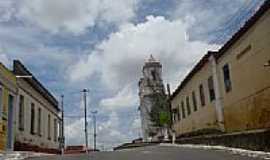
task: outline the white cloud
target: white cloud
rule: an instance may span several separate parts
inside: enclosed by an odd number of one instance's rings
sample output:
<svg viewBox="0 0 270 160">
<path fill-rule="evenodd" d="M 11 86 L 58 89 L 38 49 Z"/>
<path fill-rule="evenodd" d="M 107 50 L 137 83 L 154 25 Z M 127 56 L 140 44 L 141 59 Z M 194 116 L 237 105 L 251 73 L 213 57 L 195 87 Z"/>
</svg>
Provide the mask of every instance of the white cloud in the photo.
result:
<svg viewBox="0 0 270 160">
<path fill-rule="evenodd" d="M 87 28 L 95 25 L 97 21 L 103 20 L 103 21 L 111 23 L 123 23 L 133 18 L 136 4 L 136 0 L 81 0 L 77 1 L 71 0 L 34 0 L 23 0 L 20 4 L 19 8 L 18 17 L 30 23 L 49 31 L 56 33 L 60 31 L 64 31 L 71 32 L 77 34 L 83 33 Z"/>
<path fill-rule="evenodd" d="M 108 98 L 101 100 L 100 105 L 101 106 L 106 110 L 119 110 L 136 106 L 138 105 L 138 96 L 137 96 L 129 85 L 118 92 L 114 97 Z"/>
<path fill-rule="evenodd" d="M 138 0 L 99 0 L 100 2 L 101 10 L 100 8 L 101 19 L 105 20 L 106 22 L 119 23 L 121 24 L 126 22 L 132 18 L 135 17 L 135 11 L 137 6 Z"/>
<path fill-rule="evenodd" d="M 133 120 L 130 126 L 129 130 L 129 134 L 133 136 L 133 139 L 141 138 L 142 137 L 141 124 L 141 120 L 139 115 L 137 115 Z"/>
<path fill-rule="evenodd" d="M 73 145 L 84 144 L 84 119 L 82 118 L 74 121 L 71 122 L 73 123 L 66 124 L 65 129 L 65 134 L 66 140 L 68 144 L 69 145 Z"/>
<path fill-rule="evenodd" d="M 97 132 L 98 130 L 99 140 L 99 144 L 100 146 L 103 145 L 107 146 L 109 148 L 115 147 L 115 146 L 125 142 L 131 141 L 130 140 L 131 137 L 126 133 L 125 133 L 120 129 L 122 124 L 120 118 L 116 112 L 111 112 L 107 121 L 102 122 L 99 126 Z"/>
<path fill-rule="evenodd" d="M 182 18 L 188 26 L 188 31 L 193 39 L 199 40 L 210 41 L 220 43 L 220 41 L 226 40 L 231 33 L 237 26 L 241 22 L 242 21 L 236 18 L 242 17 L 243 20 L 243 13 L 246 14 L 245 12 L 250 9 L 250 7 L 261 0 L 235 0 L 232 2 L 231 0 L 213 1 L 203 0 L 199 1 L 185 0 L 181 0 L 176 7 L 176 10 L 173 11 L 171 15 L 174 19 Z"/>
<path fill-rule="evenodd" d="M 5 47 L 0 47 L 0 62 L 7 67 L 10 67 L 11 63 L 11 62 L 8 56 L 7 55 L 6 51 L 7 53 L 7 51 Z"/>
<path fill-rule="evenodd" d="M 82 81 L 90 77 L 95 73 L 96 73 L 96 70 L 98 70 L 99 62 L 100 58 L 99 55 L 95 54 L 92 54 L 87 57 L 86 60 L 84 58 L 80 59 L 80 61 L 75 65 L 70 67 L 70 70 L 72 70 L 72 74 L 69 77 L 71 82 L 72 81 Z"/>
<path fill-rule="evenodd" d="M 0 62 L 6 66 L 9 67 L 10 65 L 10 61 L 8 57 L 6 57 L 8 56 L 2 53 L 0 53 Z"/>
<path fill-rule="evenodd" d="M 132 128 L 135 129 L 140 129 L 141 125 L 141 119 L 139 117 L 135 119 L 134 120 L 132 124 Z"/>
<path fill-rule="evenodd" d="M 11 18 L 15 11 L 15 7 L 14 9 L 13 4 L 14 6 L 13 1 L 9 0 L 1 0 L 0 3 L 0 22 L 5 22 L 11 19 Z"/>
<path fill-rule="evenodd" d="M 103 121 L 97 121 L 97 145 L 99 149 L 101 146 L 105 146 L 107 148 L 111 149 L 117 145 L 121 144 L 121 143 L 130 141 L 131 136 L 127 134 L 121 130 L 120 131 L 121 125 L 122 125 L 118 115 L 117 116 L 116 112 L 111 112 L 108 116 L 107 120 Z M 76 145 L 83 144 L 85 143 L 84 138 L 84 120 L 82 117 L 81 119 L 73 120 L 66 123 L 65 134 L 68 145 Z M 89 147 L 94 147 L 92 146 L 93 138 L 93 134 L 92 129 L 93 127 L 91 119 L 88 120 L 89 128 Z"/>
<path fill-rule="evenodd" d="M 88 26 L 94 25 L 95 18 L 98 14 L 97 11 L 98 5 L 97 1 L 79 0 L 81 1 L 67 0 L 34 0 L 36 1 L 28 0 L 24 0 L 19 11 L 19 16 L 32 23 L 44 29 L 49 30 L 53 32 L 57 32 L 64 29 L 65 30 L 75 32 L 82 32 Z"/>
<path fill-rule="evenodd" d="M 110 35 L 108 39 L 103 41 L 102 43 L 96 46 L 96 50 L 90 53 L 88 60 L 83 62 L 84 66 L 83 68 L 90 68 L 92 74 L 94 70 L 101 73 L 101 82 L 110 89 L 119 90 L 124 87 L 131 84 L 132 90 L 137 89 L 137 83 L 141 75 L 141 71 L 144 61 L 151 53 L 163 63 L 163 70 L 165 82 L 169 82 L 173 84 L 173 89 L 181 80 L 181 78 L 191 66 L 193 64 L 204 54 L 210 49 L 216 49 L 217 46 L 208 44 L 200 41 L 190 41 L 186 32 L 187 28 L 186 24 L 179 20 L 170 21 L 162 17 L 158 17 L 148 16 L 146 22 L 137 25 L 131 24 L 122 25 L 119 31 Z M 80 75 L 75 78 L 80 79 L 88 78 L 90 74 L 86 72 L 84 73 L 78 73 L 82 61 L 77 64 L 69 69 L 70 75 Z M 93 57 L 100 57 L 97 59 L 91 58 Z M 93 64 L 100 64 L 96 66 Z M 75 70 L 71 68 L 78 68 Z"/>
</svg>

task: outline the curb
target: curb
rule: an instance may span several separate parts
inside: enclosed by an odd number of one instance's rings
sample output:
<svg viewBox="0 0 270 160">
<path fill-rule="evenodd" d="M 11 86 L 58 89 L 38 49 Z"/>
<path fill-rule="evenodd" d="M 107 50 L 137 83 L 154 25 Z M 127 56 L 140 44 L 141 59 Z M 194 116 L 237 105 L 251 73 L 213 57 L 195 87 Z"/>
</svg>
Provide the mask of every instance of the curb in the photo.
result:
<svg viewBox="0 0 270 160">
<path fill-rule="evenodd" d="M 225 151 L 233 154 L 237 154 L 239 155 L 246 156 L 254 158 L 260 158 L 269 160 L 270 158 L 270 152 L 256 151 L 249 150 L 237 148 L 234 148 L 222 146 L 216 146 L 202 145 L 186 144 L 182 144 L 184 145 L 177 144 L 161 143 L 160 146 L 171 147 L 187 148 L 196 149 L 213 150 Z"/>
</svg>

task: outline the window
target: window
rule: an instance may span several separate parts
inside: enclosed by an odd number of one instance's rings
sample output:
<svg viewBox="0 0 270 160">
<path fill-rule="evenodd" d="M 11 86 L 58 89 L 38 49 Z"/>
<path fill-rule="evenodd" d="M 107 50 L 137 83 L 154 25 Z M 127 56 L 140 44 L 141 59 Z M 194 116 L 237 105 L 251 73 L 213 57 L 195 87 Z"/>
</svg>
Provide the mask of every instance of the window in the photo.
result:
<svg viewBox="0 0 270 160">
<path fill-rule="evenodd" d="M 180 107 L 178 104 L 177 113 L 177 117 L 179 121 L 181 120 Z"/>
<path fill-rule="evenodd" d="M 156 76 L 154 69 L 153 71 L 152 69 L 151 74 L 152 76 L 154 81 L 157 79 Z"/>
<path fill-rule="evenodd" d="M 180 109 L 179 105 L 178 108 L 174 108 L 172 111 L 173 116 L 172 119 L 173 117 L 173 122 L 179 121 L 181 119 L 180 114 L 180 112 L 179 107 Z"/>
<path fill-rule="evenodd" d="M 205 106 L 205 100 L 204 89 L 202 84 L 200 84 L 199 88 L 200 96 L 201 106 Z"/>
<path fill-rule="evenodd" d="M 183 100 L 181 103 L 182 113 L 183 120 L 186 116 L 185 109 L 185 108 Z"/>
<path fill-rule="evenodd" d="M 225 91 L 227 92 L 231 91 L 232 88 L 231 83 L 230 73 L 229 66 L 228 64 L 227 64 L 223 66 L 223 75 L 224 79 Z"/>
<path fill-rule="evenodd" d="M 41 113 L 41 108 L 39 108 L 38 111 L 38 135 L 41 136 L 41 123 L 42 125 L 41 121 L 42 111 Z"/>
<path fill-rule="evenodd" d="M 24 96 L 20 95 L 19 100 L 19 130 L 23 131 L 24 129 Z"/>
<path fill-rule="evenodd" d="M 11 149 L 12 147 L 12 142 L 13 144 L 12 138 L 13 140 L 13 134 L 12 130 L 13 126 L 13 118 L 15 106 L 15 97 L 11 94 L 7 94 L 9 95 L 6 95 L 8 99 L 6 100 L 8 100 L 7 107 L 4 107 L 8 109 L 8 110 L 7 114 L 8 112 L 7 118 L 8 116 L 7 123 L 7 130 L 6 134 L 7 135 L 6 137 L 7 139 L 6 143 L 7 141 L 6 146 L 6 148 Z M 4 126 L 3 131 L 6 131 L 6 129 Z"/>
<path fill-rule="evenodd" d="M 193 90 L 192 95 L 192 99 L 193 103 L 194 111 L 197 111 L 197 102 L 195 92 Z"/>
<path fill-rule="evenodd" d="M 213 78 L 211 75 L 208 80 L 209 95 L 210 101 L 211 101 L 215 100 L 215 96 L 214 85 Z"/>
<path fill-rule="evenodd" d="M 3 104 L 3 100 L 2 102 L 3 98 L 3 92 L 1 86 L 0 88 L 0 118 L 2 118 L 2 114 Z"/>
<path fill-rule="evenodd" d="M 177 120 L 177 109 L 173 109 L 172 113 L 173 111 L 173 122 L 176 122 Z"/>
<path fill-rule="evenodd" d="M 30 126 L 31 124 L 30 128 L 30 132 L 31 134 L 35 134 L 35 107 L 34 103 L 31 103 L 31 122 Z"/>
<path fill-rule="evenodd" d="M 47 123 L 48 127 L 47 125 L 48 129 L 47 127 L 48 135 L 48 140 L 51 140 L 51 117 L 49 113 L 48 115 L 48 121 Z"/>
<path fill-rule="evenodd" d="M 187 95 L 186 99 L 187 113 L 189 116 L 191 114 L 191 110 L 189 101 L 189 97 Z"/>
<path fill-rule="evenodd" d="M 57 133 L 58 135 L 57 130 L 57 119 L 54 119 L 54 140 L 56 143 L 57 139 Z"/>
</svg>

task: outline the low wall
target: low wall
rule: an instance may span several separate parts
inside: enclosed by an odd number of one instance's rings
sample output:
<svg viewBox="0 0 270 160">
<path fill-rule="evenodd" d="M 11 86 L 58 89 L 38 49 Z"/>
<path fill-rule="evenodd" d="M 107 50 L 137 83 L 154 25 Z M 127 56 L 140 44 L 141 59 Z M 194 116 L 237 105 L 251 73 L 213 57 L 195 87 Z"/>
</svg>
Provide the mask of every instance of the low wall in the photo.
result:
<svg viewBox="0 0 270 160">
<path fill-rule="evenodd" d="M 256 130 L 241 132 L 226 134 L 222 133 L 216 134 L 195 136 L 189 137 L 179 137 L 177 138 L 175 143 L 180 144 L 194 144 L 215 145 L 228 147 L 239 148 L 250 150 L 259 151 L 265 151 L 270 152 L 270 129 L 265 129 L 267 130 Z M 139 147 L 143 147 L 156 145 L 162 143 L 171 143 L 171 141 L 158 141 L 160 142 L 142 143 L 127 143 L 122 145 L 115 148 L 113 149 L 116 150 L 129 149 Z"/>
<path fill-rule="evenodd" d="M 243 98 L 232 104 L 224 104 L 224 116 L 226 132 L 235 132 L 249 130 L 261 129 L 270 128 L 270 86 L 267 87 L 255 93 Z"/>
<path fill-rule="evenodd" d="M 14 150 L 17 151 L 29 151 L 43 153 L 58 154 L 60 154 L 60 150 L 59 149 L 43 148 L 33 145 L 19 142 L 15 142 L 14 146 Z"/>
<path fill-rule="evenodd" d="M 180 138 L 176 140 L 177 145 L 178 144 L 196 144 L 215 145 L 219 145 L 228 147 L 241 148 L 250 150 L 263 151 L 270 151 L 270 129 L 268 130 L 258 130 L 242 132 L 235 133 L 229 134 L 208 135 L 194 137 L 186 138 Z"/>
</svg>

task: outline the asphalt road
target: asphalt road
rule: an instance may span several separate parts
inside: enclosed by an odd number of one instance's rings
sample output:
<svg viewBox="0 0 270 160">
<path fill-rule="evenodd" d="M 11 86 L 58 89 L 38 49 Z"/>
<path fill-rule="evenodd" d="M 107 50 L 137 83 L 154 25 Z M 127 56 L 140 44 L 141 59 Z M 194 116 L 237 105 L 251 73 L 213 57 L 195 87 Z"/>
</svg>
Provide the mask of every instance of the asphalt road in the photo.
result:
<svg viewBox="0 0 270 160">
<path fill-rule="evenodd" d="M 254 158 L 246 156 L 234 154 L 228 151 L 216 150 L 193 149 L 189 148 L 168 147 L 162 146 L 153 146 L 151 147 L 139 148 L 131 150 L 112 152 L 106 152 L 92 153 L 89 155 L 71 155 L 62 157 L 60 156 L 54 156 L 39 158 L 33 158 L 30 160 L 260 160 L 260 158 Z"/>
</svg>

